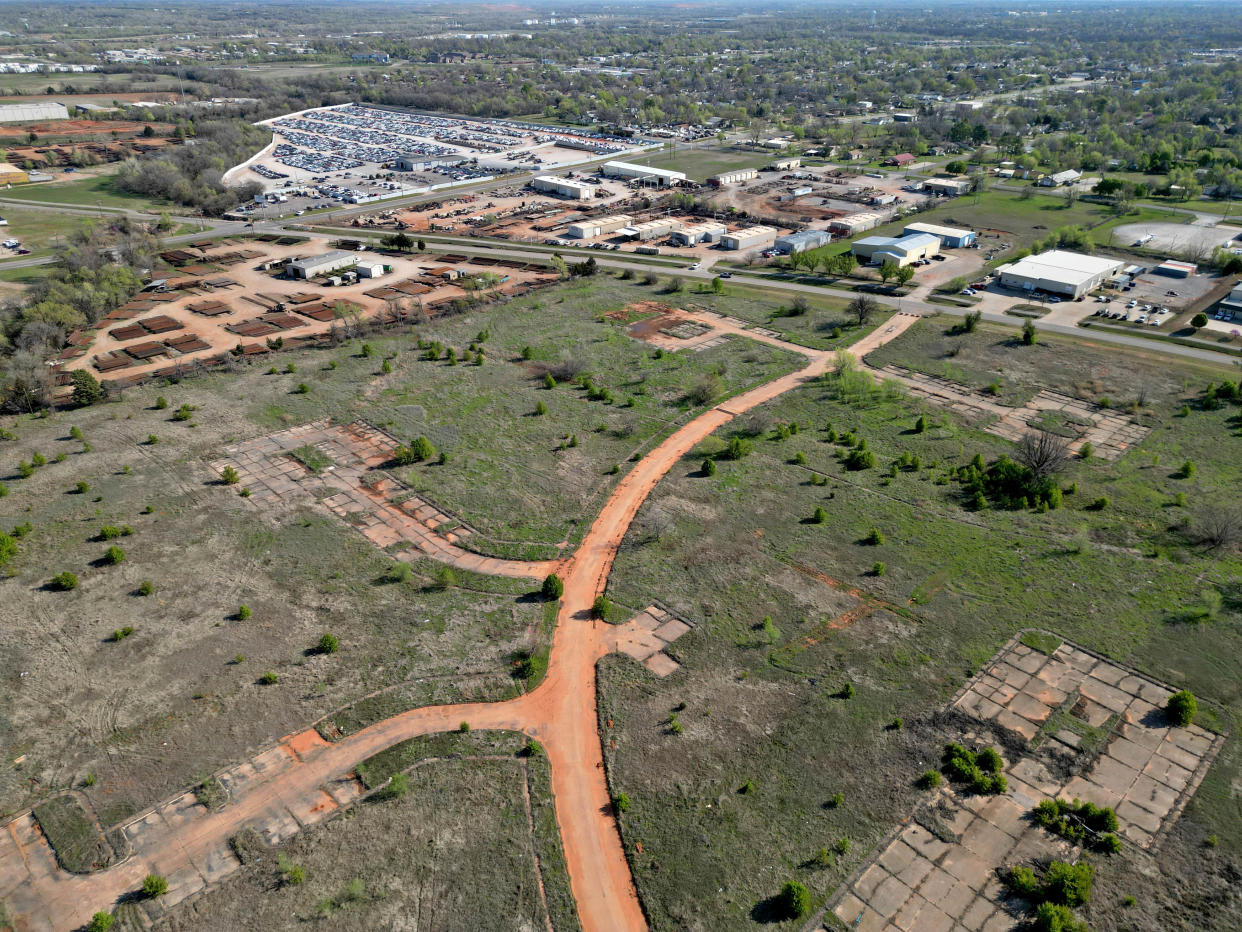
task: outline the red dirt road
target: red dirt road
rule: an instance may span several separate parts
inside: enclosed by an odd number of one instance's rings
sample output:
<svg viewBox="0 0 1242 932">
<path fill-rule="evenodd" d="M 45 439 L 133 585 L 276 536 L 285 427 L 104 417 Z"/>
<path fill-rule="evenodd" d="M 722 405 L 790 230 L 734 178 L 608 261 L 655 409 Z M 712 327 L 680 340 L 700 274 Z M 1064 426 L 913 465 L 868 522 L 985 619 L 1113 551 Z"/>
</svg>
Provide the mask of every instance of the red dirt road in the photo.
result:
<svg viewBox="0 0 1242 932">
<path fill-rule="evenodd" d="M 155 826 L 136 842 L 133 855 L 115 867 L 88 875 L 71 875 L 59 870 L 44 840 L 28 831 L 28 812 L 0 829 L 0 896 L 7 904 L 17 930 L 73 930 L 136 889 L 147 872 L 194 879 L 196 890 L 235 869 L 227 863 L 228 839 L 244 828 L 286 820 L 293 832 L 338 807 L 330 788 L 362 760 L 410 737 L 456 730 L 464 720 L 473 728 L 523 731 L 543 743 L 550 764 L 555 807 L 580 920 L 585 932 L 640 932 L 647 928 L 610 804 L 596 713 L 596 664 L 609 650 L 609 625 L 589 618 L 594 599 L 604 591 L 617 551 L 638 510 L 662 477 L 702 440 L 736 416 L 821 375 L 830 368 L 833 356 L 756 334 L 702 314 L 713 327 L 792 350 L 809 358 L 808 366 L 728 400 L 683 426 L 648 454 L 621 480 L 573 557 L 561 566 L 565 589 L 545 680 L 530 694 L 507 702 L 428 707 L 402 713 L 329 745 L 312 730 L 287 739 L 259 758 L 279 757 L 278 767 L 265 765 L 216 813 L 191 804 L 180 819 L 167 815 L 170 805 L 135 816 L 128 826 L 143 822 Z M 898 315 L 851 348 L 859 357 L 894 338 L 914 323 L 914 316 Z"/>
</svg>

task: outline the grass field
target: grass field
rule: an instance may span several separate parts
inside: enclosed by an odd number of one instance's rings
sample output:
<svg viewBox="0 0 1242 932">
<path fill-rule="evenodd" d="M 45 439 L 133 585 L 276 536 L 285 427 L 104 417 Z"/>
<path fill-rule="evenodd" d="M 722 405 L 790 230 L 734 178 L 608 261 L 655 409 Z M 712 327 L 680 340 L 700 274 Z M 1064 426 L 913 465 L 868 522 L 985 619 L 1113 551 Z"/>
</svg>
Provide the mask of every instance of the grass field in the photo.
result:
<svg viewBox="0 0 1242 932">
<path fill-rule="evenodd" d="M 710 146 L 698 148 L 680 147 L 673 151 L 664 150 L 656 154 L 627 157 L 626 161 L 649 166 L 683 172 L 691 179 L 701 182 L 722 171 L 750 168 L 760 168 L 771 163 L 778 155 L 770 152 L 757 151 L 743 146 Z"/>
<path fill-rule="evenodd" d="M 629 660 L 610 658 L 602 666 L 601 716 L 611 720 L 609 764 L 614 790 L 631 798 L 622 831 L 655 929 L 744 928 L 767 921 L 764 904 L 788 878 L 801 880 L 821 903 L 919 798 L 913 781 L 960 732 L 937 715 L 957 687 L 1019 629 L 1035 626 L 1051 630 L 1199 694 L 1201 724 L 1228 731 L 1242 709 L 1237 659 L 1242 648 L 1242 560 L 1192 543 L 1181 527 L 1233 499 L 1242 471 L 1235 453 L 1238 408 L 1201 412 L 1193 404 L 1199 390 L 1222 373 L 1060 340 L 1022 348 L 993 327 L 950 339 L 933 319 L 893 342 L 883 357 L 942 375 L 946 349 L 965 382 L 1001 376 L 1013 398 L 1050 388 L 1098 400 L 1107 392 L 1118 407 L 1146 394 L 1137 417 L 1153 429 L 1147 440 L 1116 463 L 1072 461 L 1059 481 L 1074 490 L 1054 512 L 970 510 L 949 471 L 979 453 L 988 461 L 1013 447 L 944 411 L 889 390 L 847 402 L 830 383 L 798 389 L 743 423 L 756 435 L 753 453 L 706 478 L 696 467 L 702 455 L 724 444 L 723 433 L 672 473 L 642 510 L 619 556 L 608 594 L 624 607 L 663 600 L 696 624 L 672 649 L 684 669 L 661 681 Z M 1242 818 L 1231 790 L 1242 766 L 1237 739 L 1230 740 L 1161 855 L 1167 877 L 1196 876 L 1194 886 L 1135 879 L 1144 862 L 1116 859 L 1101 867 L 1101 884 L 1115 893 L 1091 918 L 1104 918 L 1123 893 L 1141 893 L 1132 928 L 1236 928 L 1240 918 L 1236 902 L 1206 915 L 1195 906 L 1205 889 L 1222 890 L 1230 857 L 1242 849 Z M 879 461 L 874 468 L 851 472 L 842 465 L 843 446 L 826 441 L 826 426 L 862 436 Z M 802 429 L 787 440 L 773 439 L 772 424 L 794 421 Z M 850 848 L 819 866 L 813 858 L 845 837 Z M 918 454 L 920 467 L 888 471 L 902 453 Z M 1194 479 L 1175 478 L 1185 459 L 1198 464 Z M 911 428 L 922 411 L 932 426 L 921 434 Z M 1218 836 L 1218 854 L 1202 847 L 1207 835 Z"/>
<path fill-rule="evenodd" d="M 408 777 L 408 791 L 399 798 L 378 798 L 360 804 L 344 816 L 301 833 L 273 853 L 259 847 L 240 875 L 212 894 L 174 912 L 162 926 L 173 932 L 230 928 L 301 929 L 309 922 L 347 931 L 416 926 L 441 930 L 538 929 L 576 930 L 578 926 L 552 809 L 546 760 L 519 754 L 526 739 L 499 733 L 483 738 L 452 739 L 442 750 L 446 758 L 414 766 Z M 302 868 L 302 881 L 290 884 L 282 863 Z"/>
<path fill-rule="evenodd" d="M 139 210 L 156 210 L 161 206 L 161 202 L 147 198 L 128 194 L 117 189 L 111 175 L 99 175 L 72 181 L 53 183 L 41 183 L 16 186 L 3 192 L 5 199 L 47 203 L 61 203 L 90 208 L 98 206 Z"/>
<path fill-rule="evenodd" d="M 8 221 L 8 225 L 0 228 L 0 240 L 11 238 L 20 240 L 25 248 L 37 255 L 42 254 L 63 243 L 67 235 L 91 222 L 91 218 L 69 214 L 0 205 L 0 216 Z M 0 258 L 15 254 L 10 251 L 0 250 Z"/>
<path fill-rule="evenodd" d="M 581 533 L 630 459 L 702 408 L 688 396 L 697 385 L 718 399 L 798 365 L 793 355 L 738 338 L 699 353 L 655 353 L 652 347 L 629 338 L 621 324 L 603 316 L 640 300 L 708 303 L 705 296 L 664 294 L 664 282 L 654 287 L 601 276 L 592 280 L 562 285 L 493 310 L 436 321 L 413 335 L 370 340 L 375 356 L 362 357 L 357 346 L 300 357 L 297 373 L 262 377 L 244 396 L 252 433 L 305 422 L 327 414 L 339 418 L 364 417 L 406 441 L 425 434 L 448 460 L 400 471 L 415 490 L 453 512 L 481 532 L 476 545 L 500 556 L 545 557 L 557 554 L 556 545 Z M 453 365 L 421 359 L 416 339 L 452 346 L 463 360 L 469 344 L 486 328 L 485 365 Z M 565 366 L 580 370 L 613 397 L 590 400 L 585 389 L 562 378 L 554 389 L 545 388 L 543 372 Z M 727 294 L 712 301 L 720 310 L 767 317 L 774 302 Z M 236 397 L 237 379 L 220 375 L 196 385 L 211 396 L 208 410 Z M 381 360 L 390 355 L 392 373 L 381 373 Z M 290 393 L 300 381 L 310 386 L 307 394 Z M 535 414 L 542 401 L 548 413 Z"/>
</svg>

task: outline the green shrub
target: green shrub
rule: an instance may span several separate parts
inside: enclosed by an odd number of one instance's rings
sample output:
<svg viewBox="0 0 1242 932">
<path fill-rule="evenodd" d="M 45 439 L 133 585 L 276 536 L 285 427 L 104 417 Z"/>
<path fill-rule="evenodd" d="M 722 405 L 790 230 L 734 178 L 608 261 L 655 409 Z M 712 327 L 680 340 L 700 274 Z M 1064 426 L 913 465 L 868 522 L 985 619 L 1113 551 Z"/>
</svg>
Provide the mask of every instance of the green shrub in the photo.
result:
<svg viewBox="0 0 1242 932">
<path fill-rule="evenodd" d="M 121 529 L 115 526 L 105 525 L 101 527 L 98 537 L 101 540 L 109 540 L 117 538 L 121 536 Z"/>
<path fill-rule="evenodd" d="M 78 579 L 76 575 L 69 571 L 64 571 L 52 577 L 49 583 L 50 588 L 60 591 L 69 591 L 77 588 L 78 584 Z"/>
<path fill-rule="evenodd" d="M 305 871 L 303 867 L 293 862 L 284 852 L 277 854 L 276 865 L 282 876 L 282 882 L 286 885 L 299 885 L 305 881 Z"/>
<path fill-rule="evenodd" d="M 324 633 L 317 643 L 316 649 L 319 654 L 333 654 L 338 652 L 340 646 L 338 637 L 330 633 Z"/>
<path fill-rule="evenodd" d="M 120 642 L 132 635 L 135 629 L 131 626 L 125 626 L 114 631 L 111 638 L 113 642 Z"/>
<path fill-rule="evenodd" d="M 828 516 L 826 510 L 821 506 L 817 506 L 811 519 L 814 524 L 822 524 L 826 523 Z"/>
<path fill-rule="evenodd" d="M 173 420 L 183 422 L 191 419 L 196 408 L 188 403 L 183 403 L 173 415 Z"/>
<path fill-rule="evenodd" d="M 1086 924 L 1075 919 L 1069 908 L 1063 905 L 1047 902 L 1039 904 L 1036 908 L 1032 925 L 1034 932 L 1090 932 Z"/>
<path fill-rule="evenodd" d="M 784 884 L 777 898 L 777 909 L 782 916 L 787 919 L 799 919 L 808 914 L 810 910 L 811 898 L 809 890 L 798 881 L 790 880 Z"/>
<path fill-rule="evenodd" d="M 406 581 L 412 576 L 412 571 L 409 564 L 399 561 L 395 561 L 387 570 L 383 578 L 384 581 L 390 583 L 401 583 Z"/>
<path fill-rule="evenodd" d="M 228 485 L 234 485 L 238 483 L 240 479 L 240 475 L 234 467 L 230 466 L 225 466 L 221 474 L 221 478 L 222 482 Z"/>
<path fill-rule="evenodd" d="M 541 594 L 544 599 L 548 601 L 554 601 L 559 599 L 563 596 L 564 588 L 563 580 L 556 574 L 552 573 L 545 578 L 541 587 Z"/>
<path fill-rule="evenodd" d="M 168 400 L 163 396 L 157 396 L 153 407 L 158 410 L 165 410 L 168 406 Z"/>
<path fill-rule="evenodd" d="M 934 789 L 940 786 L 942 781 L 941 774 L 935 770 L 927 770 L 917 779 L 916 784 L 919 788 L 927 790 Z"/>
<path fill-rule="evenodd" d="M 842 837 L 835 842 L 833 847 L 835 852 L 839 855 L 843 856 L 849 852 L 852 843 L 848 837 Z"/>
<path fill-rule="evenodd" d="M 293 392 L 296 394 L 308 394 L 310 391 L 310 386 L 306 383 L 302 382 L 297 385 Z"/>
<path fill-rule="evenodd" d="M 136 591 L 139 595 L 144 597 L 152 595 L 154 591 L 154 584 L 149 580 L 143 580 Z"/>
<path fill-rule="evenodd" d="M 1087 510 L 1100 511 L 1107 509 L 1109 502 L 1108 498 L 1103 496 L 1096 499 L 1087 506 Z"/>
<path fill-rule="evenodd" d="M 242 621 L 248 620 L 252 615 L 252 610 L 244 604 L 239 606 L 236 614 L 238 619 Z"/>
<path fill-rule="evenodd" d="M 537 416 L 543 416 L 547 414 L 548 410 L 546 403 L 541 400 L 537 402 L 534 413 Z"/>
<path fill-rule="evenodd" d="M 626 793 L 622 792 L 615 795 L 612 800 L 613 806 L 615 812 L 621 814 L 629 811 L 631 804 L 630 799 Z"/>
<path fill-rule="evenodd" d="M 93 914 L 90 922 L 86 928 L 86 932 L 109 932 L 112 928 L 116 919 L 111 913 L 100 911 Z"/>
<path fill-rule="evenodd" d="M 1187 460 L 1182 465 L 1178 471 L 1177 476 L 1182 479 L 1191 479 L 1196 475 L 1197 471 L 1196 465 L 1193 461 Z"/>
<path fill-rule="evenodd" d="M 273 671 L 265 671 L 260 678 L 260 683 L 264 685 L 273 685 L 279 683 L 279 675 Z"/>
<path fill-rule="evenodd" d="M 1094 866 L 1084 860 L 1074 865 L 1063 861 L 1052 861 L 1043 879 L 1043 896 L 1046 901 L 1070 907 L 1085 904 L 1090 897 L 1094 875 Z"/>
<path fill-rule="evenodd" d="M 592 614 L 595 618 L 606 621 L 610 616 L 612 609 L 612 605 L 609 599 L 605 595 L 600 595 L 595 598 L 592 608 Z"/>
<path fill-rule="evenodd" d="M 450 567 L 446 566 L 442 566 L 436 571 L 433 582 L 432 588 L 438 591 L 444 591 L 457 585 L 456 575 Z"/>
<path fill-rule="evenodd" d="M 873 564 L 872 571 L 872 575 L 876 577 L 883 577 L 886 573 L 886 565 L 883 561 L 878 561 Z"/>
<path fill-rule="evenodd" d="M 882 531 L 877 528 L 873 528 L 863 540 L 864 544 L 872 546 L 882 546 L 885 542 L 885 537 Z"/>
<path fill-rule="evenodd" d="M 709 457 L 704 459 L 701 469 L 703 475 L 710 477 L 715 475 L 717 471 L 717 467 L 714 460 Z"/>
<path fill-rule="evenodd" d="M 1165 705 L 1166 716 L 1173 725 L 1184 727 L 1190 724 L 1197 711 L 1197 700 L 1189 690 L 1182 690 L 1170 696 Z"/>
<path fill-rule="evenodd" d="M 154 899 L 165 894 L 168 888 L 168 883 L 166 878 L 160 875 L 154 874 L 149 874 L 144 878 L 141 889 L 144 895 L 148 898 Z"/>
<path fill-rule="evenodd" d="M 123 562 L 126 557 L 125 553 L 120 547 L 113 545 L 108 548 L 103 558 L 104 562 L 110 565 L 117 565 Z"/>
</svg>

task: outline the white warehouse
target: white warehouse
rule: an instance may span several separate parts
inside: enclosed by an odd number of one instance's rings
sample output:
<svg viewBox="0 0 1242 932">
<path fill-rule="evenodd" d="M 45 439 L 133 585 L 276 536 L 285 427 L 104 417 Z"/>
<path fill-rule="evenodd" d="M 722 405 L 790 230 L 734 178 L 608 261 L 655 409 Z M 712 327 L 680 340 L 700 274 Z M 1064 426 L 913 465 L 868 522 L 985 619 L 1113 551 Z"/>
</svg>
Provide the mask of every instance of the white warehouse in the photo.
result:
<svg viewBox="0 0 1242 932">
<path fill-rule="evenodd" d="M 588 239 L 615 232 L 629 225 L 633 218 L 629 215 L 614 215 L 572 223 L 568 227 L 566 236 L 573 238 Z"/>
<path fill-rule="evenodd" d="M 758 171 L 755 169 L 741 169 L 737 170 L 722 172 L 708 178 L 707 180 L 708 184 L 718 187 L 731 184 L 735 184 L 754 179 L 758 177 Z"/>
<path fill-rule="evenodd" d="M 710 221 L 687 226 L 680 230 L 673 231 L 670 238 L 673 245 L 691 246 L 707 242 L 718 242 L 727 231 L 727 226 L 722 223 Z"/>
<path fill-rule="evenodd" d="M 555 194 L 559 196 L 574 199 L 591 199 L 595 197 L 597 190 L 597 185 L 583 181 L 547 175 L 535 177 L 531 183 L 533 188 L 537 191 Z"/>
<path fill-rule="evenodd" d="M 1042 291 L 1057 295 L 1078 298 L 1098 287 L 1125 265 L 1123 261 L 1102 257 L 1095 257 L 1064 250 L 1053 250 L 1029 257 L 996 269 L 1002 286 L 1024 291 Z"/>
<path fill-rule="evenodd" d="M 630 180 L 641 180 L 645 184 L 651 183 L 661 187 L 674 185 L 686 181 L 685 173 L 620 161 L 607 161 L 601 169 L 605 177 L 619 178 Z"/>
<path fill-rule="evenodd" d="M 776 227 L 760 225 L 726 234 L 721 238 L 721 244 L 725 249 L 738 250 L 766 246 L 774 241 L 779 232 Z"/>
<path fill-rule="evenodd" d="M 53 102 L 47 103 L 27 103 L 11 104 L 0 106 L 0 123 L 65 120 L 70 117 L 64 104 Z"/>
<path fill-rule="evenodd" d="M 289 261 L 286 265 L 286 270 L 290 276 L 295 278 L 310 279 L 320 275 L 328 274 L 355 266 L 358 261 L 357 256 L 353 253 L 340 250 L 335 250 L 322 255 Z"/>
</svg>

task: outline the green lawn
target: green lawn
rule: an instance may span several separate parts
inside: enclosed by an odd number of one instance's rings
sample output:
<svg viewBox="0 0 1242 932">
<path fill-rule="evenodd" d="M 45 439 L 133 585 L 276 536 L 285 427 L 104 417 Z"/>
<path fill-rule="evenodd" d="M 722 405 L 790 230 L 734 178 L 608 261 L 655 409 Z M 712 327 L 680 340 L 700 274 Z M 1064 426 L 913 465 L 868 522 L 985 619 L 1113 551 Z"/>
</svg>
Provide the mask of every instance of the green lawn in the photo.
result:
<svg viewBox="0 0 1242 932">
<path fill-rule="evenodd" d="M 947 337 L 945 324 L 932 319 L 895 341 L 885 357 L 943 375 L 950 364 L 972 385 L 1002 378 L 1015 398 L 1049 387 L 1097 400 L 1107 392 L 1116 408 L 1144 394 L 1139 420 L 1154 428 L 1146 440 L 1116 463 L 1072 461 L 1058 483 L 1074 490 L 1054 512 L 971 510 L 950 471 L 978 453 L 989 461 L 1014 447 L 945 410 L 890 389 L 847 398 L 830 381 L 796 390 L 716 436 L 663 482 L 641 512 L 618 558 L 607 594 L 623 607 L 640 607 L 656 599 L 685 614 L 696 627 L 670 648 L 683 670 L 660 680 L 627 659 L 611 658 L 602 666 L 602 716 L 612 720 L 608 756 L 612 787 L 632 800 L 621 826 L 653 928 L 748 928 L 766 921 L 762 905 L 789 878 L 805 883 L 820 904 L 921 798 L 913 783 L 947 740 L 961 740 L 960 724 L 937 717 L 956 689 L 1013 634 L 1027 627 L 1043 627 L 1199 694 L 1203 725 L 1228 730 L 1241 710 L 1242 609 L 1238 555 L 1194 545 L 1181 526 L 1233 497 L 1242 473 L 1235 450 L 1239 408 L 1197 411 L 1192 399 L 1218 372 L 1061 340 L 1023 348 L 986 325 L 969 337 Z M 1209 833 L 1231 852 L 1242 848 L 1242 817 L 1230 790 L 1239 776 L 1238 741 L 1231 738 L 1161 855 L 1195 863 Z M 740 425 L 753 434 L 753 453 L 705 477 L 693 466 Z M 850 472 L 842 462 L 846 447 L 828 440 L 827 426 L 865 438 L 878 461 L 874 468 Z M 815 853 L 845 837 L 850 851 L 817 866 Z M 902 453 L 917 454 L 921 465 L 889 475 L 889 467 Z M 781 422 L 801 425 L 798 433 L 781 441 L 772 428 Z M 1173 476 L 1187 458 L 1199 466 L 1192 481 Z M 931 424 L 922 434 L 911 429 L 921 411 Z M 1235 928 L 1234 907 L 1215 928 Z M 1103 877 L 1129 863 L 1100 865 Z M 815 572 L 840 581 L 835 588 L 813 577 Z M 1086 507 L 1103 496 L 1110 502 L 1100 511 Z M 851 608 L 865 610 L 834 627 Z M 861 589 L 857 600 L 839 586 Z"/>
<path fill-rule="evenodd" d="M 45 203 L 58 203 L 94 207 L 98 206 L 142 210 L 154 210 L 161 206 L 162 202 L 120 191 L 115 186 L 113 178 L 109 175 L 98 175 L 64 182 L 31 184 L 16 186 L 3 192 L 3 197 L 7 199 L 31 201 Z"/>
<path fill-rule="evenodd" d="M 33 254 L 42 254 L 63 242 L 67 235 L 92 222 L 90 218 L 69 214 L 0 205 L 0 216 L 8 221 L 8 225 L 0 228 L 0 239 L 14 238 L 21 241 L 24 247 L 31 250 Z M 0 250 L 0 256 L 6 258 L 14 254 L 7 250 Z"/>
<path fill-rule="evenodd" d="M 673 153 L 665 150 L 655 154 L 627 157 L 626 161 L 649 166 L 684 172 L 692 179 L 701 182 L 722 171 L 750 168 L 761 168 L 780 157 L 779 153 L 758 151 L 742 146 L 719 146 L 714 145 L 704 148 L 691 148 L 679 145 Z"/>
</svg>

